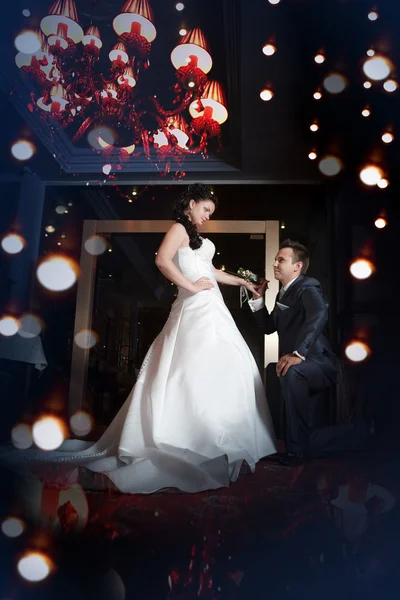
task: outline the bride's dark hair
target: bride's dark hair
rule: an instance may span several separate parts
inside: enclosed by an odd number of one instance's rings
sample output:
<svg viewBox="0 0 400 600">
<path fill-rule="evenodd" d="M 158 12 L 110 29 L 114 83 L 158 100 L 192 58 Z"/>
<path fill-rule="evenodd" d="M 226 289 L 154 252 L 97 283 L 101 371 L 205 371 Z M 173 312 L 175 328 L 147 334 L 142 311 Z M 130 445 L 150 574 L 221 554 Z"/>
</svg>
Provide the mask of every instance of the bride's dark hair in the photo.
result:
<svg viewBox="0 0 400 600">
<path fill-rule="evenodd" d="M 196 183 L 188 186 L 188 187 L 180 196 L 175 203 L 173 215 L 174 220 L 182 224 L 185 228 L 189 237 L 189 246 L 194 250 L 200 248 L 202 244 L 202 240 L 197 231 L 197 227 L 190 220 L 184 211 L 188 209 L 190 201 L 193 200 L 197 203 L 203 200 L 211 200 L 217 209 L 219 203 L 218 199 L 209 186 L 204 184 Z"/>
</svg>

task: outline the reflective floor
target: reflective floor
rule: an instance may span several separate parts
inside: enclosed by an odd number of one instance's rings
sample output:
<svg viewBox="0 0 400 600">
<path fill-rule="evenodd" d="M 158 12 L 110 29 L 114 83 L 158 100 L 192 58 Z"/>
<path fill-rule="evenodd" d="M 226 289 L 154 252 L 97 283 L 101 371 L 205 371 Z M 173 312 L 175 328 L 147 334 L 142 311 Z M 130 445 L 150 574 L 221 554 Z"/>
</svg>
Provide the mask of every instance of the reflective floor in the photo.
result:
<svg viewBox="0 0 400 600">
<path fill-rule="evenodd" d="M 377 590 L 384 598 L 392 598 L 397 585 L 396 573 L 399 542 L 400 511 L 398 504 L 400 484 L 397 474 L 398 452 L 375 451 L 334 459 L 316 460 L 304 466 L 289 468 L 281 467 L 273 457 L 260 462 L 254 475 L 245 472 L 230 488 L 196 494 L 183 494 L 175 490 L 149 495 L 123 495 L 112 489 L 107 479 L 81 471 L 69 490 L 56 484 L 57 472 L 35 472 L 36 492 L 25 498 L 26 532 L 19 539 L 2 538 L 2 593 L 5 598 L 102 598 L 120 600 L 124 598 L 169 599 L 210 598 L 214 599 L 319 598 L 375 597 Z M 45 581 L 27 585 L 16 572 L 15 564 L 17 556 L 36 543 L 39 533 L 42 537 L 42 548 L 52 559 L 56 568 Z M 10 474 L 5 474 L 8 486 Z"/>
</svg>

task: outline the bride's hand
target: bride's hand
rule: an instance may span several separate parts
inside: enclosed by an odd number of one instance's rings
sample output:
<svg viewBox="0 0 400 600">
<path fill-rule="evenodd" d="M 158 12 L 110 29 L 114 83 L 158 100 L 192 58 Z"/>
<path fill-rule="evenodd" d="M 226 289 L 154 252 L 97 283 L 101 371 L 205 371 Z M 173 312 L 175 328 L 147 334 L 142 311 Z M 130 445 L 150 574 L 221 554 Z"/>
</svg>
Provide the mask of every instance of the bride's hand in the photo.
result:
<svg viewBox="0 0 400 600">
<path fill-rule="evenodd" d="M 210 279 L 206 277 L 203 277 L 193 283 L 193 293 L 195 294 L 201 291 L 207 290 L 211 290 L 214 286 Z"/>
<path fill-rule="evenodd" d="M 260 293 L 258 292 L 258 288 L 254 286 L 255 285 L 249 282 L 244 282 L 243 284 L 246 289 L 253 294 L 253 299 L 257 299 L 261 297 Z"/>
</svg>

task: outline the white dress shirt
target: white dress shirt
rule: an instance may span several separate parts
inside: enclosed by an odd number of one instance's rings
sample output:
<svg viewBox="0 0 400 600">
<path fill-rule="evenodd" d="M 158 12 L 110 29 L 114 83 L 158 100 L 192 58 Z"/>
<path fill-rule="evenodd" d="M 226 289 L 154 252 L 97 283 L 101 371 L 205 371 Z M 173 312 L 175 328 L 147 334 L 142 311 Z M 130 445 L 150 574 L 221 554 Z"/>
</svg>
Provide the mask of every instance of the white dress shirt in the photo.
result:
<svg viewBox="0 0 400 600">
<path fill-rule="evenodd" d="M 257 299 L 249 299 L 248 303 L 252 312 L 256 312 L 261 309 L 265 306 L 264 298 L 259 298 Z M 298 275 L 281 288 L 279 293 L 278 302 L 298 277 Z M 293 353 L 303 360 L 305 360 L 305 357 L 301 355 L 295 349 Z"/>
</svg>

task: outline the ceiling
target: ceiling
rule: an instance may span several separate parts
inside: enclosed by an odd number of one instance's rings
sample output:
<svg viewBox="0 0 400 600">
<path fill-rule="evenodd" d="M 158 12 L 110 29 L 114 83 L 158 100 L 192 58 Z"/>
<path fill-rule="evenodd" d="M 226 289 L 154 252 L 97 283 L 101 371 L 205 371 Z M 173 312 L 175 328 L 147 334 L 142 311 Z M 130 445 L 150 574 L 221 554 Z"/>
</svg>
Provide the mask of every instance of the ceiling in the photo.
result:
<svg viewBox="0 0 400 600">
<path fill-rule="evenodd" d="M 170 52 L 179 39 L 178 30 L 182 23 L 189 28 L 201 26 L 210 44 L 214 64 L 210 76 L 221 81 L 227 93 L 229 119 L 223 126 L 221 152 L 212 151 L 207 161 L 199 155 L 188 158 L 183 166 L 187 180 L 206 180 L 211 182 L 318 183 L 321 178 L 315 163 L 308 159 L 308 152 L 315 147 L 320 155 L 331 150 L 341 155 L 346 168 L 355 170 L 361 162 L 373 156 L 388 168 L 396 164 L 396 149 L 394 143 L 387 147 L 380 142 L 381 131 L 388 126 L 396 128 L 399 117 L 399 93 L 383 94 L 381 85 L 374 85 L 371 90 L 364 90 L 361 63 L 368 48 L 372 45 L 386 53 L 396 65 L 400 56 L 395 24 L 400 18 L 400 8 L 390 1 L 378 3 L 380 18 L 373 23 L 367 19 L 370 2 L 331 0 L 284 0 L 275 6 L 264 0 L 187 0 L 185 11 L 175 11 L 175 0 L 151 0 L 158 35 L 152 46 L 151 65 L 143 80 L 141 93 L 158 95 L 163 102 L 170 100 L 168 89 L 174 82 L 174 70 L 169 59 Z M 30 136 L 39 149 L 28 166 L 50 184 L 107 183 L 141 183 L 170 181 L 174 176 L 161 177 L 157 167 L 143 156 L 132 156 L 107 178 L 101 171 L 106 159 L 90 147 L 85 136 L 77 143 L 73 143 L 74 125 L 63 131 L 56 122 L 46 121 L 39 112 L 28 108 L 33 84 L 26 78 L 21 78 L 14 61 L 13 38 L 25 26 L 36 28 L 50 6 L 46 0 L 37 0 L 30 7 L 28 0 L 19 0 L 8 4 L 2 22 L 0 80 L 4 143 L 0 151 L 2 176 L 21 172 L 21 164 L 10 159 L 9 147 L 16 137 Z M 105 74 L 108 67 L 108 51 L 117 40 L 110 23 L 123 4 L 112 0 L 75 0 L 82 27 L 92 23 L 99 25 L 104 43 L 99 68 Z M 323 101 L 316 102 L 311 96 L 326 74 L 333 70 L 341 72 L 350 84 L 341 95 L 324 94 Z M 276 94 L 271 102 L 262 102 L 258 93 L 268 83 Z M 266 57 L 260 49 L 272 37 L 278 50 L 274 56 Z M 316 65 L 312 57 L 323 48 L 328 59 L 322 66 Z M 359 115 L 366 104 L 371 106 L 372 117 L 367 121 Z M 309 125 L 317 117 L 321 130 L 316 134 L 310 132 Z M 30 8 L 32 15 L 27 19 L 22 14 L 23 8 Z"/>
</svg>

